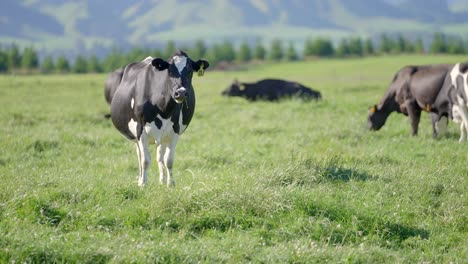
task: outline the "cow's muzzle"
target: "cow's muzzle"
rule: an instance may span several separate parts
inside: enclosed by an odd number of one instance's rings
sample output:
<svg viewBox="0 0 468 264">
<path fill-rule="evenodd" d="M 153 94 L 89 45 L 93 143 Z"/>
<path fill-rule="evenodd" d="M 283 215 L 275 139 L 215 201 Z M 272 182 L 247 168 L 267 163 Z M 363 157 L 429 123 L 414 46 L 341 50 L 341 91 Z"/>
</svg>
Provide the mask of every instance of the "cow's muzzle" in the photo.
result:
<svg viewBox="0 0 468 264">
<path fill-rule="evenodd" d="M 179 88 L 174 92 L 174 99 L 175 99 L 177 103 L 182 103 L 188 96 L 187 90 L 183 87 Z"/>
</svg>

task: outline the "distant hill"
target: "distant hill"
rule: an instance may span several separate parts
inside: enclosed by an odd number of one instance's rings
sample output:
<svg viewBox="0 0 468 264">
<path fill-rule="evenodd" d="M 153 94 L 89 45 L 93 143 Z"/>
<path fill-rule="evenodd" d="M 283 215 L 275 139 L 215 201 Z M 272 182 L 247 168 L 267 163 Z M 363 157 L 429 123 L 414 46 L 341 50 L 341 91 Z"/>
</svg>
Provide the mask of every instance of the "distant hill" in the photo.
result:
<svg viewBox="0 0 468 264">
<path fill-rule="evenodd" d="M 7 45 L 14 42 L 23 46 L 31 45 L 45 53 L 60 53 L 71 54 L 97 52 L 101 54 L 112 47 L 149 46 L 159 46 L 170 40 L 175 40 L 178 45 L 186 45 L 198 39 L 202 39 L 209 43 L 230 39 L 236 41 L 261 39 L 268 41 L 274 38 L 300 43 L 309 37 L 323 36 L 335 39 L 351 35 L 371 37 L 377 36 L 384 32 L 417 35 L 429 35 L 439 31 L 464 37 L 468 35 L 468 0 L 290 0 L 286 1 L 268 0 L 154 0 L 129 1 L 117 0 L 112 1 L 98 0 L 2 0 L 0 4 L 0 44 Z"/>
</svg>

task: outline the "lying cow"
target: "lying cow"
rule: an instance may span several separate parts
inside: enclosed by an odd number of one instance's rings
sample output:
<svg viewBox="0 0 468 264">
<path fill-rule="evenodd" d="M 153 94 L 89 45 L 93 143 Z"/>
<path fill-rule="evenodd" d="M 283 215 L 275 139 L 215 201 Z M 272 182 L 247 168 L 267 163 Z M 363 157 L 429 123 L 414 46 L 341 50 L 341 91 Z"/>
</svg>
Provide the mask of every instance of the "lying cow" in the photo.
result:
<svg viewBox="0 0 468 264">
<path fill-rule="evenodd" d="M 460 143 L 466 139 L 468 130 L 468 63 L 459 63 L 454 66 L 447 75 L 442 89 L 431 109 L 438 117 L 447 116 L 460 124 L 461 135 L 459 141 Z"/>
<path fill-rule="evenodd" d="M 368 129 L 373 130 L 379 130 L 385 123 L 389 115 L 393 112 L 402 113 L 409 116 L 412 129 L 412 135 L 417 135 L 421 112 L 424 111 L 430 112 L 433 130 L 433 137 L 437 137 L 438 133 L 442 133 L 446 128 L 448 120 L 446 116 L 439 117 L 437 113 L 433 113 L 431 107 L 434 103 L 440 92 L 447 74 L 454 65 L 449 65 L 441 64 L 438 65 L 407 66 L 399 70 L 394 77 L 393 80 L 380 103 L 369 108 L 368 119 Z"/>
<path fill-rule="evenodd" d="M 124 71 L 124 67 L 123 67 L 109 73 L 107 78 L 105 82 L 105 86 L 104 93 L 106 102 L 110 105 L 114 94 L 122 79 Z M 149 56 L 142 61 L 143 62 L 150 64 L 153 58 Z M 110 118 L 110 114 L 106 114 L 105 116 L 106 118 Z"/>
<path fill-rule="evenodd" d="M 143 62 L 131 63 L 125 67 L 121 82 L 114 94 L 111 103 L 111 116 L 114 126 L 126 137 L 136 143 L 140 171 L 138 179 L 138 184 L 143 187 L 147 181 L 147 171 L 151 162 L 149 144 L 156 143 L 157 147 L 157 159 L 159 167 L 159 180 L 161 184 L 174 185 L 172 171 L 176 144 L 179 136 L 185 131 L 191 120 L 194 113 L 195 103 L 195 96 L 192 81 L 193 72 L 197 72 L 202 76 L 204 69 L 209 68 L 209 63 L 204 60 L 192 61 L 185 52 L 178 51 L 167 61 L 159 58 L 151 59 L 151 63 Z"/>
<path fill-rule="evenodd" d="M 319 91 L 315 91 L 296 82 L 274 79 L 266 79 L 253 83 L 239 83 L 236 79 L 224 92 L 223 90 L 222 95 L 229 96 L 236 96 L 243 97 L 251 101 L 256 101 L 257 99 L 261 99 L 271 101 L 275 101 L 281 99 L 281 98 L 296 97 L 307 100 L 314 99 L 320 99 L 321 95 Z"/>
</svg>

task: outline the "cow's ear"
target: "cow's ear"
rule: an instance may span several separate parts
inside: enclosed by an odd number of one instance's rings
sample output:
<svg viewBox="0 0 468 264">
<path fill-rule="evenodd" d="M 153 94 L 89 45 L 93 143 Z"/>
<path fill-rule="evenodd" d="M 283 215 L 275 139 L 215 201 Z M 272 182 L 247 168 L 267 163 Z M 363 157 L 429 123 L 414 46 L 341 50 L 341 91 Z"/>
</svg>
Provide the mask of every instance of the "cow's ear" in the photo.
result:
<svg viewBox="0 0 468 264">
<path fill-rule="evenodd" d="M 197 60 L 199 61 L 193 62 L 192 66 L 194 70 L 195 71 L 197 72 L 199 76 L 203 76 L 205 70 L 210 66 L 208 61 L 204 60 Z"/>
<path fill-rule="evenodd" d="M 160 58 L 155 58 L 157 59 L 153 59 L 151 63 L 158 71 L 162 71 L 163 70 L 168 69 L 169 65 L 169 63 L 164 60 Z"/>
</svg>

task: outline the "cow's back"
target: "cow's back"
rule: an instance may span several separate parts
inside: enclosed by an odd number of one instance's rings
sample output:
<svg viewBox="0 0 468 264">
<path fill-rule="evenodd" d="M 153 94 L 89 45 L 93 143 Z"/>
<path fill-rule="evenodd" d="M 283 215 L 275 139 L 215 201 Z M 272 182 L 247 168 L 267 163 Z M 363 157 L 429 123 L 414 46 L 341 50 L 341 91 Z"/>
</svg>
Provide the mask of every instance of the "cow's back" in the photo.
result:
<svg viewBox="0 0 468 264">
<path fill-rule="evenodd" d="M 270 100 L 276 100 L 282 97 L 286 97 L 295 96 L 311 98 L 320 98 L 320 93 L 314 91 L 309 88 L 302 85 L 296 82 L 287 81 L 283 80 L 275 79 L 265 79 L 255 83 L 250 86 L 253 91 L 249 93 L 256 93 L 259 98 L 263 97 Z"/>
<path fill-rule="evenodd" d="M 444 84 L 444 82 L 449 71 L 454 65 L 450 65 L 440 64 L 442 65 L 422 66 L 418 67 L 417 71 L 412 74 L 409 88 L 412 95 L 423 109 L 427 104 L 431 105 L 434 103 Z"/>
</svg>

